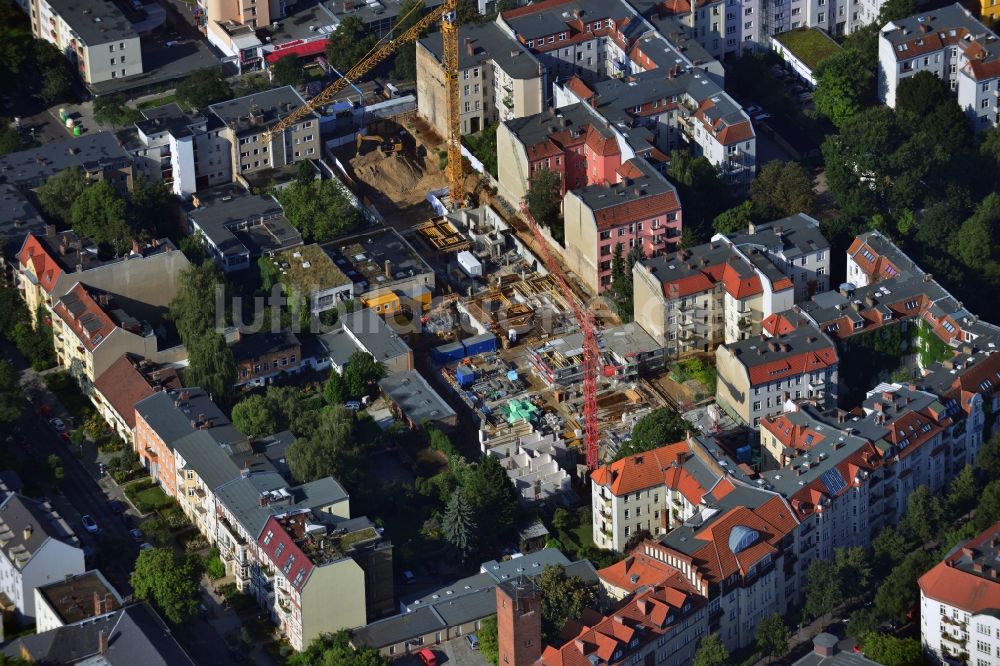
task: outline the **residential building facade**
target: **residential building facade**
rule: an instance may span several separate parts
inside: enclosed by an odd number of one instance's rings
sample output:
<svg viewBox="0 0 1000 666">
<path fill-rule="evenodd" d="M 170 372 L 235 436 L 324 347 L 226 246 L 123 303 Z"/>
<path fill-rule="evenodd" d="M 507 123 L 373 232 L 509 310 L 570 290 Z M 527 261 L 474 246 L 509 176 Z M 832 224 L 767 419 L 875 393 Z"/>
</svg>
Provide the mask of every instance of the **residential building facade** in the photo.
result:
<svg viewBox="0 0 1000 666">
<path fill-rule="evenodd" d="M 158 391 L 179 389 L 180 381 L 177 371 L 171 368 L 163 368 L 145 358 L 134 354 L 125 353 L 97 378 L 90 396 L 100 414 L 112 429 L 126 444 L 131 445 L 136 422 L 134 405 Z"/>
</svg>

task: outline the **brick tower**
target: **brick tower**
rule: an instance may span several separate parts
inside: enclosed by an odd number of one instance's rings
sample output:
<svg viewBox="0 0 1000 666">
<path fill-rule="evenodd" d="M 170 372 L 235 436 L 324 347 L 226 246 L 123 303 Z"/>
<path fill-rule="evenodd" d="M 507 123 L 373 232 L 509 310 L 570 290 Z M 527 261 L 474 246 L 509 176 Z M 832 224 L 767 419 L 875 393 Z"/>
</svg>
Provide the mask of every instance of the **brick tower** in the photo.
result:
<svg viewBox="0 0 1000 666">
<path fill-rule="evenodd" d="M 532 579 L 523 577 L 499 583 L 496 588 L 498 637 L 498 653 L 500 666 L 532 666 L 539 660 L 543 648 L 541 636 L 541 591 Z"/>
</svg>

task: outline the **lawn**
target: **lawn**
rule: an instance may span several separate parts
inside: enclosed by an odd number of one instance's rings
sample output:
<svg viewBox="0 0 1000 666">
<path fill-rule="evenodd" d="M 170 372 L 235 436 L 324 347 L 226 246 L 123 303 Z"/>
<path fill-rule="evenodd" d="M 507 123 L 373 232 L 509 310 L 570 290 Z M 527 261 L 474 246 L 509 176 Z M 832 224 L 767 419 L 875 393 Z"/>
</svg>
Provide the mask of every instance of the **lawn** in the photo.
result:
<svg viewBox="0 0 1000 666">
<path fill-rule="evenodd" d="M 177 101 L 175 94 L 169 94 L 164 96 L 146 100 L 137 104 L 136 107 L 140 111 L 161 106 L 172 103 Z"/>
<path fill-rule="evenodd" d="M 124 493 L 132 502 L 141 513 L 145 514 L 155 511 L 168 508 L 173 504 L 173 500 L 165 494 L 161 488 L 148 479 L 144 479 L 128 485 L 124 488 Z"/>
<path fill-rule="evenodd" d="M 775 35 L 775 39 L 810 69 L 814 71 L 822 61 L 841 50 L 840 46 L 830 37 L 818 29 L 814 28 L 802 28 Z"/>
</svg>

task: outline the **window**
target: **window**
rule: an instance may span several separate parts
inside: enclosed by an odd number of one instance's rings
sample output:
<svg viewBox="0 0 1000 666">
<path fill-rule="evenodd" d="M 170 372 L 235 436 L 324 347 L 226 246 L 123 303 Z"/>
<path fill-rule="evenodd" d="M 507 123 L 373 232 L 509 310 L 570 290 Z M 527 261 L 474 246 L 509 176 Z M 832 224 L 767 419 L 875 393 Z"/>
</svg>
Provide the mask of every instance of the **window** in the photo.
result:
<svg viewBox="0 0 1000 666">
<path fill-rule="evenodd" d="M 981 108 L 985 109 L 989 107 L 989 101 L 988 99 L 984 99 L 982 100 L 981 101 Z"/>
<path fill-rule="evenodd" d="M 283 573 L 287 576 L 293 565 L 296 559 L 295 555 L 291 555 L 283 568 Z"/>
<path fill-rule="evenodd" d="M 753 14 L 753 7 L 747 7 L 744 12 L 745 17 Z"/>
<path fill-rule="evenodd" d="M 745 21 L 744 28 L 747 29 L 751 29 L 753 26 L 753 21 L 747 21 L 746 23 Z"/>
<path fill-rule="evenodd" d="M 983 641 L 977 641 L 976 643 L 977 651 L 987 655 L 991 655 L 991 647 L 990 643 Z"/>
<path fill-rule="evenodd" d="M 274 534 L 272 530 L 268 530 L 268 531 L 263 542 L 265 546 L 269 544 L 272 539 Z"/>
<path fill-rule="evenodd" d="M 791 14 L 794 16 L 795 16 L 799 15 L 801 10 L 799 10 L 801 9 L 796 7 L 791 10 Z"/>
<path fill-rule="evenodd" d="M 276 557 L 280 556 L 283 552 L 285 547 L 285 543 L 279 543 L 277 547 L 276 548 L 274 557 L 275 556 Z"/>
<path fill-rule="evenodd" d="M 818 15 L 818 20 L 820 23 L 824 23 L 826 19 L 826 16 L 824 12 L 820 12 Z"/>
</svg>

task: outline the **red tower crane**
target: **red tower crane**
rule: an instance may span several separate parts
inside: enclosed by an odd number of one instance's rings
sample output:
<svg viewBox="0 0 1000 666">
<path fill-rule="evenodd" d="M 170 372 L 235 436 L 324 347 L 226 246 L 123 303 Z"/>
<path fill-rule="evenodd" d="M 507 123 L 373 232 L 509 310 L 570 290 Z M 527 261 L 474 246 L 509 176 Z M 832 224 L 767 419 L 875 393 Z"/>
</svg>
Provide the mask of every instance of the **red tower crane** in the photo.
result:
<svg viewBox="0 0 1000 666">
<path fill-rule="evenodd" d="M 565 298 L 570 303 L 583 336 L 584 436 L 587 468 L 593 472 L 599 465 L 599 446 L 597 416 L 597 371 L 599 359 L 599 348 L 597 343 L 595 327 L 592 313 L 583 306 L 570 288 L 566 277 L 559 264 L 553 256 L 548 243 L 530 213 L 524 209 L 525 216 L 542 254 L 544 263 L 555 277 Z"/>
</svg>

